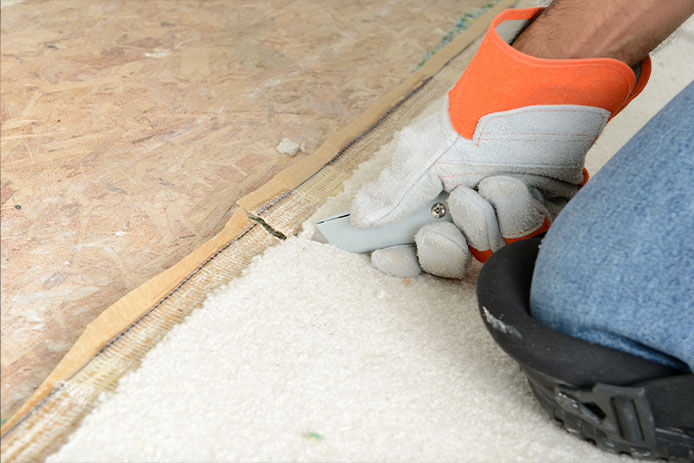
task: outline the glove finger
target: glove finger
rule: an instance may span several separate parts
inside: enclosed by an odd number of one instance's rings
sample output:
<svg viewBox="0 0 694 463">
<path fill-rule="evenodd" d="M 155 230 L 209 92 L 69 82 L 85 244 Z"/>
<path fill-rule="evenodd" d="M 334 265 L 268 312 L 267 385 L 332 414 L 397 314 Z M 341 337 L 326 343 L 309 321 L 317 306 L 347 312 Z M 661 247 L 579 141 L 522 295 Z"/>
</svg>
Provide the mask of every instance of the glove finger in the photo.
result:
<svg viewBox="0 0 694 463">
<path fill-rule="evenodd" d="M 415 240 L 417 247 L 417 256 L 422 269 L 427 272 L 441 277 L 458 279 L 463 278 L 469 261 L 469 255 L 467 243 L 462 233 L 452 222 L 433 222 L 422 227 L 415 236 Z"/>
<path fill-rule="evenodd" d="M 476 191 L 470 188 L 459 186 L 450 193 L 448 200 L 449 209 L 454 222 L 462 231 L 466 239 L 472 255 L 481 262 L 485 262 L 493 253 L 505 244 L 500 232 L 497 218 L 494 209 L 490 203 Z"/>
<path fill-rule="evenodd" d="M 371 255 L 371 261 L 373 266 L 378 270 L 387 275 L 402 278 L 415 276 L 421 273 L 421 269 L 418 263 L 415 245 L 399 245 L 380 249 L 373 251 Z"/>
<path fill-rule="evenodd" d="M 546 231 L 549 227 L 551 214 L 547 209 L 538 199 L 534 198 L 525 183 L 517 178 L 506 176 L 496 176 L 486 178 L 479 183 L 478 190 L 481 196 L 488 200 L 495 209 L 501 235 L 506 243 L 528 238 Z"/>
<path fill-rule="evenodd" d="M 450 149 L 458 137 L 447 119 L 447 113 L 440 112 L 416 124 L 405 128 L 400 135 L 391 166 L 383 171 L 377 180 L 363 187 L 356 195 L 352 204 L 350 217 L 353 224 L 362 227 L 382 226 L 399 221 L 417 211 L 443 190 L 443 185 L 432 166 L 439 157 Z"/>
</svg>

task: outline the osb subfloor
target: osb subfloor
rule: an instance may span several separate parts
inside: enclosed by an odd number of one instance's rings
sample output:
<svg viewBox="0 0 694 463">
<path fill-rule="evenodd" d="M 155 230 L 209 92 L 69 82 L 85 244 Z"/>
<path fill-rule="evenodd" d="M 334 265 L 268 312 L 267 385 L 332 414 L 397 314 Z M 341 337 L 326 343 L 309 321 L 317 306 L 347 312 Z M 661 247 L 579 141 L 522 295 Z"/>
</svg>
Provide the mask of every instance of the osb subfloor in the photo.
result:
<svg viewBox="0 0 694 463">
<path fill-rule="evenodd" d="M 121 296 L 179 260 L 214 234 L 233 213 L 235 200 L 263 184 L 274 174 L 296 160 L 274 148 L 286 137 L 305 147 L 302 156 L 319 146 L 330 133 L 354 118 L 406 76 L 466 10 L 485 3 L 481 0 L 439 0 L 434 8 L 418 0 L 297 2 L 287 1 L 147 1 L 63 0 L 59 2 L 3 0 L 1 22 L 1 205 L 2 222 L 1 377 L 2 418 L 9 416 L 55 365 L 90 320 Z"/>
</svg>

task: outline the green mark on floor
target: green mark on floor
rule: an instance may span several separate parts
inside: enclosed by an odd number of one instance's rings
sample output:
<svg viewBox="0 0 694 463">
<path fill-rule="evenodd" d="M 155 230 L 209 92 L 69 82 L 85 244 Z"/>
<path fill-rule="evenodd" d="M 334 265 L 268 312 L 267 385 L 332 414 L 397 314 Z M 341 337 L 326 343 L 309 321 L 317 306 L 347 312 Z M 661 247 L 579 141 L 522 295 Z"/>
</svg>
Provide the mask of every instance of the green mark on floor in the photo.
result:
<svg viewBox="0 0 694 463">
<path fill-rule="evenodd" d="M 309 439 L 312 439 L 320 441 L 324 440 L 324 437 L 318 433 L 314 432 L 309 432 L 305 434 L 305 437 Z"/>
<path fill-rule="evenodd" d="M 444 35 L 439 44 L 435 46 L 432 50 L 428 51 L 413 71 L 418 69 L 427 61 L 439 50 L 452 41 L 458 34 L 472 25 L 477 18 L 498 3 L 499 0 L 490 0 L 480 7 L 469 10 L 462 15 L 455 24 L 455 28 Z"/>
</svg>

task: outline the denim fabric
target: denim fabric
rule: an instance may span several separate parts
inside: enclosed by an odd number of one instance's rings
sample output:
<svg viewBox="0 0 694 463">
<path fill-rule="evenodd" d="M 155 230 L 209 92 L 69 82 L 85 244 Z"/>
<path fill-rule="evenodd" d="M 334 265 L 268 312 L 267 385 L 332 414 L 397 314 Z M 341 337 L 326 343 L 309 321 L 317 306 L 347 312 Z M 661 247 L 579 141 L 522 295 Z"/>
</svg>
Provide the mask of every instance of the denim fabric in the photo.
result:
<svg viewBox="0 0 694 463">
<path fill-rule="evenodd" d="M 533 317 L 555 329 L 596 343 L 618 349 L 683 370 L 694 370 L 694 81 L 681 92 L 650 121 L 584 186 L 559 215 L 541 244 L 531 287 L 531 312 Z"/>
</svg>

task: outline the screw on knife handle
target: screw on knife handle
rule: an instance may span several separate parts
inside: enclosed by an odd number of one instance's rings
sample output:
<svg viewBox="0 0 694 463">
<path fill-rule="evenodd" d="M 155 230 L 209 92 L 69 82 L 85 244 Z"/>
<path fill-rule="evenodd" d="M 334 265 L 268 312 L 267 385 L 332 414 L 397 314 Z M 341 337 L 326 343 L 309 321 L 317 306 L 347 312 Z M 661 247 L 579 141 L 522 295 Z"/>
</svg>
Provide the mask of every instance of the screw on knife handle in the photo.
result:
<svg viewBox="0 0 694 463">
<path fill-rule="evenodd" d="M 447 209 L 446 211 L 446 206 L 442 203 L 440 202 L 436 202 L 432 207 L 431 212 L 432 216 L 438 219 L 443 217 L 446 215 Z"/>
</svg>

